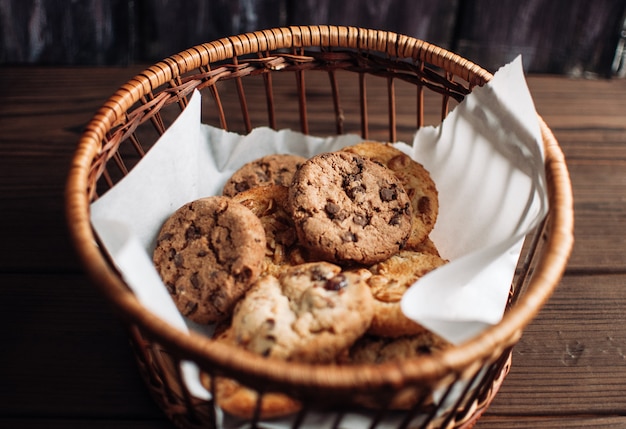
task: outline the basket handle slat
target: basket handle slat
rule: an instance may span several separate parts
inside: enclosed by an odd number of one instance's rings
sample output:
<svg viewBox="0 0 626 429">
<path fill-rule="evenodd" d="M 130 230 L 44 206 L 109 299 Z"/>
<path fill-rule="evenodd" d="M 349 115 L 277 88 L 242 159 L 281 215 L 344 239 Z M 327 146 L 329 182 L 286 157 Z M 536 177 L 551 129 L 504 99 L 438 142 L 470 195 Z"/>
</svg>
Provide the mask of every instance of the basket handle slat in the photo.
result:
<svg viewBox="0 0 626 429">
<path fill-rule="evenodd" d="M 389 129 L 389 142 L 395 142 L 397 138 L 397 131 L 396 108 L 395 87 L 393 78 L 388 76 L 387 81 L 388 103 Z"/>
<path fill-rule="evenodd" d="M 367 96 L 366 80 L 365 73 L 359 73 L 359 91 L 360 103 L 361 125 L 361 134 L 362 138 L 367 139 L 369 138 L 368 135 L 369 126 L 368 121 Z"/>
<path fill-rule="evenodd" d="M 299 113 L 300 117 L 301 131 L 304 134 L 309 134 L 306 100 L 306 94 L 305 81 L 304 70 L 300 70 L 295 71 L 297 85 Z"/>
<path fill-rule="evenodd" d="M 340 103 L 339 93 L 337 81 L 336 76 L 334 70 L 329 70 L 328 72 L 333 100 L 336 122 L 336 131 L 339 135 L 343 134 L 344 130 L 344 119 Z"/>
<path fill-rule="evenodd" d="M 141 144 L 141 143 L 138 137 L 135 133 L 131 133 L 130 137 L 129 135 L 129 141 L 130 139 L 132 145 L 136 151 L 139 156 L 141 157 L 145 156 L 145 150 Z"/>
<path fill-rule="evenodd" d="M 242 79 L 240 75 L 235 78 L 235 83 L 237 92 L 242 114 L 245 129 L 247 133 L 251 132 L 252 128 L 248 106 L 247 101 L 245 94 Z M 233 57 L 233 63 L 235 66 L 239 65 L 239 61 L 237 57 Z"/>
<path fill-rule="evenodd" d="M 449 93 L 445 92 L 443 95 L 442 99 L 441 114 L 441 120 L 443 121 L 447 116 L 449 112 L 449 107 L 450 97 Z M 454 81 L 453 80 L 454 75 L 450 72 L 446 72 L 446 79 L 450 82 Z"/>
<path fill-rule="evenodd" d="M 156 113 L 150 116 L 150 119 L 157 132 L 161 135 L 165 133 L 166 128 L 161 116 L 160 112 L 156 109 Z M 148 92 L 145 96 L 141 97 L 141 100 L 144 105 L 148 105 L 154 102 L 155 98 L 152 92 Z"/>
<path fill-rule="evenodd" d="M 268 123 L 269 127 L 273 129 L 277 129 L 276 118 L 276 114 L 274 98 L 273 85 L 272 73 L 267 72 L 262 74 L 263 78 L 266 97 L 266 102 L 268 118 Z M 266 56 L 269 56 L 269 53 L 266 53 Z"/>
<path fill-rule="evenodd" d="M 417 124 L 416 122 L 417 130 L 424 126 L 424 86 L 420 83 L 416 83 L 416 114 Z M 419 64 L 419 72 L 422 73 L 424 72 L 424 63 L 420 61 Z"/>
</svg>

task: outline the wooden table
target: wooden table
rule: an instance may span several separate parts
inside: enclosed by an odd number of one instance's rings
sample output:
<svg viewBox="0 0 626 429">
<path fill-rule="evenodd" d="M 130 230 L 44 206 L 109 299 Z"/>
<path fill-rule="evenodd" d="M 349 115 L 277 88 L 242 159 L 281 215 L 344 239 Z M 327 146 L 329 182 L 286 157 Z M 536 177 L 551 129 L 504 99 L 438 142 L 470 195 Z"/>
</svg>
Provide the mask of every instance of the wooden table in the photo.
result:
<svg viewBox="0 0 626 429">
<path fill-rule="evenodd" d="M 172 428 L 150 397 L 138 374 L 124 330 L 110 309 L 83 273 L 66 234 L 63 194 L 68 165 L 81 131 L 96 109 L 122 84 L 142 68 L 79 68 L 5 67 L 0 70 L 0 255 L 0 319 L 2 346 L 0 357 L 0 428 Z M 626 217 L 626 80 L 580 80 L 549 76 L 531 76 L 527 79 L 538 110 L 555 134 L 566 154 L 574 188 L 576 218 L 576 244 L 568 269 L 555 294 L 514 349 L 513 367 L 491 407 L 476 428 L 553 428 L 626 427 Z"/>
</svg>

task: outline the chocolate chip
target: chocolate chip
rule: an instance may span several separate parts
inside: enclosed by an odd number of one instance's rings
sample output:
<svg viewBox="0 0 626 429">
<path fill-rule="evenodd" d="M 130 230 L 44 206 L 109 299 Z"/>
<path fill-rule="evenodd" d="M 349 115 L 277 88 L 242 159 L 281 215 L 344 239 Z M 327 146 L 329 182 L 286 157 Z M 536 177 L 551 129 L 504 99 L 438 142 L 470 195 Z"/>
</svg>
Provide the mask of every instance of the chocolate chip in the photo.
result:
<svg viewBox="0 0 626 429">
<path fill-rule="evenodd" d="M 192 225 L 189 226 L 185 232 L 185 236 L 186 240 L 190 240 L 199 238 L 201 236 L 201 232 L 200 228 L 199 228 L 192 224 Z"/>
<path fill-rule="evenodd" d="M 327 276 L 325 272 L 318 267 L 316 266 L 311 270 L 311 273 L 310 277 L 312 281 L 318 281 L 325 280 Z"/>
<path fill-rule="evenodd" d="M 332 219 L 340 212 L 341 208 L 339 205 L 333 202 L 328 202 L 325 206 L 325 210 L 329 218 Z"/>
<path fill-rule="evenodd" d="M 323 287 L 327 290 L 336 291 L 340 290 L 348 286 L 348 282 L 346 277 L 342 274 L 340 274 L 328 280 L 327 280 Z"/>
<path fill-rule="evenodd" d="M 431 348 L 429 346 L 425 345 L 418 345 L 420 346 L 416 347 L 416 352 L 420 355 L 430 355 L 432 352 Z"/>
<path fill-rule="evenodd" d="M 389 160 L 387 164 L 388 168 L 392 169 L 393 170 L 406 167 L 410 164 L 411 160 L 407 155 L 403 154 L 395 156 L 393 158 Z"/>
<path fill-rule="evenodd" d="M 418 206 L 418 210 L 420 213 L 424 213 L 430 211 L 430 199 L 426 196 L 424 196 L 419 199 Z"/>
<path fill-rule="evenodd" d="M 238 182 L 235 184 L 235 188 L 237 192 L 242 192 L 249 189 L 250 187 L 248 183 L 246 182 Z"/>
<path fill-rule="evenodd" d="M 161 242 L 169 240 L 173 238 L 173 234 L 171 233 L 166 233 L 162 235 L 161 235 L 158 240 L 157 244 L 161 243 Z"/>
<path fill-rule="evenodd" d="M 379 193 L 380 197 L 383 202 L 388 202 L 396 199 L 397 198 L 397 194 L 395 189 L 389 188 L 382 188 Z"/>
<path fill-rule="evenodd" d="M 401 224 L 401 220 L 403 216 L 402 213 L 400 213 L 396 212 L 389 221 L 389 225 L 396 226 L 400 225 Z"/>
<path fill-rule="evenodd" d="M 347 187 L 346 186 L 345 191 L 348 197 L 353 200 L 354 199 L 360 194 L 362 194 L 366 192 L 366 190 L 364 186 L 360 184 L 356 184 L 353 186 Z"/>
<path fill-rule="evenodd" d="M 258 181 L 262 183 L 269 182 L 269 178 L 267 174 L 266 173 L 261 171 L 257 171 L 256 174 Z M 266 168 L 268 167 L 266 166 L 265 166 Z"/>
<path fill-rule="evenodd" d="M 271 318 L 267 318 L 264 323 L 266 328 L 269 329 L 273 329 L 275 325 L 275 319 Z M 268 337 L 269 339 L 269 334 Z"/>
<path fill-rule="evenodd" d="M 190 282 L 193 288 L 198 290 L 199 288 L 200 290 L 200 283 L 197 272 L 194 272 L 190 277 Z"/>
<path fill-rule="evenodd" d="M 197 303 L 193 302 L 187 302 L 185 305 L 185 307 L 182 312 L 184 314 L 183 315 L 187 316 L 191 315 L 197 311 L 198 305 Z"/>
<path fill-rule="evenodd" d="M 253 275 L 252 269 L 249 267 L 244 267 L 241 271 L 241 272 L 235 274 L 235 278 L 238 283 L 248 283 L 251 278 Z"/>
<path fill-rule="evenodd" d="M 175 265 L 175 266 L 179 268 L 183 266 L 184 264 L 184 259 L 182 255 L 178 253 L 174 256 L 173 260 Z"/>
</svg>

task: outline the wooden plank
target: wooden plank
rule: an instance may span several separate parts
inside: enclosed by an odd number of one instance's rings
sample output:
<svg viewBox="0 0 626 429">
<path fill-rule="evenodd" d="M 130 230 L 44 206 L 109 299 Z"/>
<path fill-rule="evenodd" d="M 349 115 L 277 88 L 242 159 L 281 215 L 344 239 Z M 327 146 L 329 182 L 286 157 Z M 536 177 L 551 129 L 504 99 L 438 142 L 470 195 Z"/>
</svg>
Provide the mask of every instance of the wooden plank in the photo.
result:
<svg viewBox="0 0 626 429">
<path fill-rule="evenodd" d="M 604 275 L 566 276 L 553 296 L 537 317 L 525 330 L 522 339 L 514 349 L 512 368 L 488 412 L 494 415 L 624 415 L 626 411 L 626 398 L 623 394 L 626 389 L 626 316 L 623 310 L 626 305 L 626 274 Z"/>
<path fill-rule="evenodd" d="M 69 415 L 86 417 L 123 416 L 135 419 L 158 418 L 161 412 L 151 400 L 139 376 L 123 330 L 108 306 L 82 275 L 20 275 L 0 274 L 0 324 L 3 328 L 3 339 L 13 346 L 5 349 L 0 374 L 4 388 L 0 390 L 0 416 L 45 416 L 58 418 Z M 536 320 L 528 326 L 519 344 L 515 347 L 512 368 L 494 402 L 487 412 L 488 417 L 626 414 L 626 361 L 624 357 L 626 340 L 626 317 L 623 312 L 626 301 L 626 274 L 597 276 L 566 276 L 560 287 Z M 23 380 L 38 380 L 24 384 Z"/>
<path fill-rule="evenodd" d="M 558 429 L 566 428 L 571 429 L 587 429 L 591 428 L 595 429 L 599 428 L 608 429 L 621 429 L 626 427 L 626 417 L 620 416 L 597 416 L 575 415 L 549 416 L 532 417 L 524 416 L 505 416 L 501 417 L 488 415 L 481 418 L 474 429 Z"/>
<path fill-rule="evenodd" d="M 0 227 L 5 234 L 13 234 L 16 223 L 20 217 L 39 227 L 40 234 L 37 238 L 30 236 L 15 242 L 13 251 L 3 246 L 2 266 L 14 269 L 31 267 L 34 262 L 29 256 L 37 249 L 47 255 L 36 262 L 40 269 L 71 267 L 74 262 L 66 257 L 68 253 L 53 250 L 50 243 L 56 243 L 63 249 L 69 249 L 64 223 L 63 192 L 67 167 L 83 126 L 104 101 L 124 82 L 139 72 L 140 68 L 89 69 L 89 74 L 80 69 L 44 69 L 5 68 L 0 71 L 0 126 L 3 130 L 0 140 L 0 193 L 8 207 L 0 215 Z M 626 80 L 567 80 L 546 76 L 529 76 L 528 81 L 538 111 L 553 130 L 566 155 L 575 189 L 576 242 L 569 268 L 573 270 L 625 270 L 626 258 L 621 250 L 625 245 L 624 200 L 611 195 L 626 195 L 626 126 L 621 113 L 626 110 Z M 309 96 L 317 100 L 311 104 L 309 115 L 313 128 L 322 134 L 334 132 L 334 126 L 328 119 L 328 113 L 332 111 L 328 78 L 325 74 L 310 74 L 306 76 Z M 293 126 L 293 109 L 298 108 L 295 101 L 293 76 L 279 74 L 276 78 L 275 93 L 278 101 L 279 128 Z M 357 83 L 355 79 L 340 75 L 340 91 L 347 132 L 360 132 Z M 375 79 L 368 79 L 370 114 L 376 129 L 370 137 L 383 140 L 389 136 L 385 126 L 376 126 L 377 119 L 386 117 L 386 90 L 383 83 Z M 259 79 L 249 79 L 245 86 L 253 111 L 253 127 L 267 124 L 263 89 Z M 409 107 L 407 116 L 399 117 L 400 137 L 408 142 L 416 124 Z M 238 116 L 239 107 L 233 86 L 224 85 L 223 99 L 227 110 Z M 435 97 L 426 105 L 427 123 L 437 123 L 439 114 L 439 100 Z M 414 106 L 414 91 L 402 91 L 402 86 L 398 82 L 397 103 L 403 106 Z M 602 100 L 590 102 L 594 112 L 593 118 L 570 94 L 572 87 L 584 100 Z M 50 222 L 38 223 L 38 213 L 30 209 L 33 205 L 50 208 Z M 242 125 L 234 121 L 229 123 L 237 131 L 243 131 Z M 326 97 L 328 104 L 320 103 Z"/>
<path fill-rule="evenodd" d="M 0 427 L 4 428 L 21 429 L 83 429 L 87 428 L 94 429 L 108 429 L 112 428 L 121 429 L 174 429 L 175 427 L 171 422 L 164 417 L 160 418 L 148 419 L 133 419 L 111 418 L 104 419 L 70 418 L 0 418 Z"/>
<path fill-rule="evenodd" d="M 131 418 L 158 418 L 162 414 L 150 397 L 141 379 L 125 332 L 109 305 L 83 275 L 52 275 L 0 274 L 0 323 L 3 342 L 12 346 L 4 348 L 0 368 L 1 387 L 0 392 L 0 417 L 43 416 L 57 418 L 71 416 L 75 417 L 124 416 Z"/>
<path fill-rule="evenodd" d="M 7 271 L 76 270 L 77 265 L 67 231 L 64 208 L 64 189 L 70 162 L 84 126 L 103 103 L 120 85 L 139 71 L 125 68 L 104 70 L 92 69 L 87 73 L 81 69 L 39 69 L 18 67 L 1 69 L 0 77 L 0 197 L 4 205 L 0 213 L 0 234 L 8 238 L 0 249 L 0 269 Z"/>
<path fill-rule="evenodd" d="M 553 131 L 565 154 L 574 189 L 575 231 L 576 243 L 567 269 L 578 271 L 598 272 L 600 270 L 626 272 L 626 256 L 623 251 L 626 246 L 626 220 L 623 215 L 626 208 L 626 201 L 623 197 L 626 193 L 626 125 L 623 114 L 626 110 L 626 80 L 576 80 L 562 79 L 552 76 L 530 76 L 527 81 L 538 112 Z"/>
<path fill-rule="evenodd" d="M 3 241 L 0 270 L 0 328 L 7 345 L 0 367 L 0 427 L 92 427 L 105 427 L 109 421 L 117 427 L 169 427 L 140 380 L 125 333 L 113 313 L 83 275 L 64 236 L 62 193 L 66 170 L 59 165 L 69 161 L 80 129 L 98 107 L 120 85 L 136 73 L 135 69 L 36 69 L 0 68 L 0 193 L 3 203 L 0 218 Z M 624 135 L 623 114 L 625 87 L 622 81 L 591 81 L 558 79 L 542 76 L 529 76 L 529 84 L 539 111 L 553 127 L 568 157 L 576 197 L 577 243 L 568 272 L 552 299 L 526 331 L 514 351 L 512 370 L 478 428 L 585 427 L 623 427 L 626 410 L 626 361 L 623 348 L 626 343 L 624 247 Z M 372 84 L 373 121 L 385 113 L 385 88 Z M 308 90 L 311 97 L 328 97 L 326 86 L 310 78 Z M 345 84 L 345 108 L 350 113 L 355 96 L 350 82 Z M 284 87 L 278 91 L 290 109 L 293 91 Z M 246 89 L 257 101 L 262 100 L 253 85 Z M 311 117 L 320 123 L 323 111 L 315 109 Z M 409 130 L 413 119 L 409 115 L 401 121 Z M 403 91 L 399 91 L 399 103 L 405 100 Z M 435 105 L 428 110 L 436 115 Z M 577 97 L 567 95 L 575 90 Z"/>
</svg>

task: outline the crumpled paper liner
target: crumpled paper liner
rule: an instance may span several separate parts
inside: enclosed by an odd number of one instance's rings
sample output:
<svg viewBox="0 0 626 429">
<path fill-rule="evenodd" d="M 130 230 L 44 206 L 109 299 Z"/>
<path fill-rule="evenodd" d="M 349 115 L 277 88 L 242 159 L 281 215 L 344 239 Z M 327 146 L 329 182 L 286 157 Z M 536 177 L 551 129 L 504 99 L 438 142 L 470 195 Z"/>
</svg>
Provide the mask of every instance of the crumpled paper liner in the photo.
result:
<svg viewBox="0 0 626 429">
<path fill-rule="evenodd" d="M 544 173 L 542 140 L 536 112 L 523 75 L 520 57 L 497 72 L 487 85 L 477 88 L 458 105 L 439 126 L 419 129 L 411 146 L 399 143 L 395 146 L 413 157 L 431 173 L 439 192 L 439 216 L 431 237 L 443 257 L 451 262 L 426 275 L 408 290 L 402 300 L 402 309 L 407 316 L 454 343 L 466 341 L 488 326 L 499 322 L 502 317 L 524 236 L 538 224 L 547 212 L 547 191 Z M 324 138 L 307 136 L 288 130 L 255 129 L 245 137 L 200 123 L 200 93 L 194 93 L 188 106 L 136 167 L 114 187 L 91 205 L 91 221 L 97 233 L 125 280 L 148 309 L 184 332 L 190 329 L 204 329 L 184 319 L 177 310 L 152 264 L 151 257 L 157 233 L 167 217 L 183 204 L 201 197 L 220 194 L 226 179 L 243 164 L 270 153 L 294 153 L 307 157 L 357 143 L 363 139 L 353 135 Z M 209 399 L 210 395 L 198 381 L 198 369 L 192 362 L 184 362 L 182 368 L 190 392 L 197 397 Z M 345 428 L 359 427 L 363 415 L 355 415 L 343 420 Z M 314 427 L 324 427 L 322 416 L 318 416 Z M 237 427 L 233 421 L 225 426 Z"/>
</svg>

